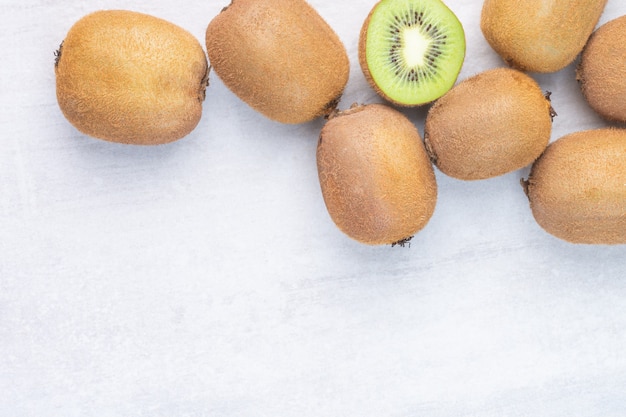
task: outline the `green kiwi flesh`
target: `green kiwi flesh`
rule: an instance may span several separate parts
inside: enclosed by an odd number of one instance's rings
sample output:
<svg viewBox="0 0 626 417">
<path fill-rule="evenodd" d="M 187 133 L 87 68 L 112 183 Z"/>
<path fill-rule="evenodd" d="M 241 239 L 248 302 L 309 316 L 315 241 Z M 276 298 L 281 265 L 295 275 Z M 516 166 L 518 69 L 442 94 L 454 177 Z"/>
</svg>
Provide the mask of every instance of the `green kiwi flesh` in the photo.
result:
<svg viewBox="0 0 626 417">
<path fill-rule="evenodd" d="M 374 6 L 362 27 L 359 44 L 359 59 L 361 67 L 368 82 L 382 97 L 395 104 L 403 106 L 417 106 L 431 102 L 440 97 L 454 85 L 463 64 L 465 56 L 465 35 L 462 25 L 454 13 L 441 0 L 382 0 Z"/>
</svg>

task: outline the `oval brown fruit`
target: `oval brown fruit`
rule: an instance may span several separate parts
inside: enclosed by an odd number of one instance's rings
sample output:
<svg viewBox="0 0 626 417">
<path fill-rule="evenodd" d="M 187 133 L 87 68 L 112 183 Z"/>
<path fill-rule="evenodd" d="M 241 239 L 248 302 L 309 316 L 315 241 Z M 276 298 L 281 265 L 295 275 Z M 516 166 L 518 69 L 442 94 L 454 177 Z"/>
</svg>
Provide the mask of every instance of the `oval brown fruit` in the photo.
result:
<svg viewBox="0 0 626 417">
<path fill-rule="evenodd" d="M 372 104 L 354 107 L 331 118 L 322 129 L 317 149 L 317 166 L 323 197 L 330 216 L 340 230 L 355 240 L 368 244 L 393 244 L 406 242 L 427 224 L 434 211 L 437 195 L 437 187 L 433 168 L 429 160 L 416 127 L 401 112 L 384 105 Z"/>
<path fill-rule="evenodd" d="M 110 141 L 131 144 L 153 145 L 170 142 L 184 137 L 194 129 L 201 118 L 208 68 L 206 56 L 199 41 L 183 29 L 167 21 L 145 14 L 122 10 L 105 10 L 92 13 L 82 18 L 71 27 L 58 52 L 55 67 L 57 100 L 64 115 L 78 130 L 90 136 Z"/>
<path fill-rule="evenodd" d="M 565 67 L 573 61 L 583 48 L 597 23 L 608 0 L 522 0 L 485 0 L 483 4 L 480 26 L 485 38 L 494 50 L 510 65 L 521 70 L 546 73 L 555 72 Z"/>
<path fill-rule="evenodd" d="M 577 76 L 583 95 L 589 104 L 599 115 L 608 120 L 626 123 L 626 15 L 603 24 L 591 37 L 583 51 L 577 70 Z"/>
<path fill-rule="evenodd" d="M 345 47 L 332 29 L 310 5 L 302 0 L 235 0 L 212 20 L 206 29 L 206 45 L 211 67 L 226 86 L 243 101 L 267 117 L 280 122 L 294 124 L 306 122 L 329 113 L 337 106 L 348 79 L 349 63 Z"/>
<path fill-rule="evenodd" d="M 469 78 L 456 85 L 430 108 L 425 123 L 425 140 L 429 155 L 437 167 L 445 174 L 463 180 L 478 180 L 502 175 L 529 165 L 541 154 L 549 142 L 554 111 L 537 83 L 529 76 L 517 70 L 506 68 L 499 68 L 484 72 Z"/>
<path fill-rule="evenodd" d="M 568 242 L 590 244 L 626 244 L 626 130 L 611 128 L 604 128 L 573 133 L 565 136 L 549 145 L 545 152 L 533 165 L 528 180 L 523 182 L 533 215 L 539 225 L 549 233 Z"/>
</svg>

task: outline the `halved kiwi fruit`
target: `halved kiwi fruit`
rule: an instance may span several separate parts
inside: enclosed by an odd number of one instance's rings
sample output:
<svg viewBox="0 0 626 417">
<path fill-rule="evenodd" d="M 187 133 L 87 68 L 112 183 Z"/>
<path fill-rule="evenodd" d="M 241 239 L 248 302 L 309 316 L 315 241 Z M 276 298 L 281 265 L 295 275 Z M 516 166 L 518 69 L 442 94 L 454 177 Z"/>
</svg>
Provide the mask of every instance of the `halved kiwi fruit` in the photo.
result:
<svg viewBox="0 0 626 417">
<path fill-rule="evenodd" d="M 373 8 L 362 26 L 359 43 L 359 61 L 363 72 L 370 85 L 385 99 L 397 105 L 406 106 L 417 106 L 431 102 L 440 97 L 453 86 L 462 67 L 465 56 L 465 37 L 463 27 L 454 13 L 441 0 L 381 0 Z"/>
</svg>

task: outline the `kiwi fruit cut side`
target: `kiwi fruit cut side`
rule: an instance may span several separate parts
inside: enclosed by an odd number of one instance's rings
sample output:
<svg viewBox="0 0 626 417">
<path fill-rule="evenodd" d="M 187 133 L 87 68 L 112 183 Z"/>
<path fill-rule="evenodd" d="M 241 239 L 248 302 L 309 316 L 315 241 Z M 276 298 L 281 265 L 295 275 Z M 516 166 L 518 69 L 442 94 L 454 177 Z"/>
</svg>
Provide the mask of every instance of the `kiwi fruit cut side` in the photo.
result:
<svg viewBox="0 0 626 417">
<path fill-rule="evenodd" d="M 390 244 L 403 246 L 411 237 L 425 226 L 433 214 L 437 197 L 437 186 L 433 167 L 428 158 L 423 143 L 415 125 L 399 111 L 382 104 L 359 105 L 334 114 L 322 128 L 317 148 L 317 165 L 322 194 L 330 216 L 339 229 L 351 238 L 363 243 L 373 245 Z"/>
<path fill-rule="evenodd" d="M 359 40 L 359 62 L 366 79 L 376 92 L 388 101 L 400 106 L 417 106 L 432 102 L 441 96 L 453 86 L 463 65 L 465 54 L 465 35 L 462 25 L 454 13 L 441 0 L 381 0 L 371 10 L 362 27 Z"/>
<path fill-rule="evenodd" d="M 189 134 L 197 125 L 201 117 L 208 74 L 207 58 L 198 40 L 185 30 L 163 19 L 136 12 L 124 10 L 103 10 L 91 13 L 78 20 L 70 29 L 56 54 L 55 67 L 57 101 L 65 117 L 80 131 L 90 136 L 109 141 L 129 144 L 154 145 L 175 141 Z"/>
<path fill-rule="evenodd" d="M 520 71 L 508 68 L 497 68 L 485 71 L 462 81 L 432 105 L 427 114 L 424 131 L 425 141 L 431 159 L 443 173 L 461 180 L 478 180 L 499 176 L 531 164 L 544 150 L 551 138 L 552 118 L 556 115 L 550 101 L 533 78 Z"/>
<path fill-rule="evenodd" d="M 349 62 L 345 46 L 324 19 L 304 0 L 234 0 L 210 21 L 206 31 L 206 44 L 209 61 L 214 72 L 233 93 L 250 106 L 272 120 L 292 124 L 304 123 L 334 111 L 341 97 L 349 76 Z"/>
<path fill-rule="evenodd" d="M 569 134 L 551 143 L 542 155 L 533 165 L 527 180 L 521 181 L 529 200 L 532 213 L 538 224 L 547 232 L 561 239 L 572 243 L 589 244 L 626 244 L 626 130 L 615 128 L 602 128 Z"/>
<path fill-rule="evenodd" d="M 626 123 L 626 16 L 622 16 L 604 24 L 593 33 L 582 52 L 576 73 L 583 95 L 591 108 L 606 120 Z"/>
<path fill-rule="evenodd" d="M 573 62 L 584 46 L 599 20 L 608 0 L 522 0 L 484 0 L 480 22 L 482 32 L 486 40 L 509 66 L 525 71 L 544 73 L 557 72 Z"/>
</svg>

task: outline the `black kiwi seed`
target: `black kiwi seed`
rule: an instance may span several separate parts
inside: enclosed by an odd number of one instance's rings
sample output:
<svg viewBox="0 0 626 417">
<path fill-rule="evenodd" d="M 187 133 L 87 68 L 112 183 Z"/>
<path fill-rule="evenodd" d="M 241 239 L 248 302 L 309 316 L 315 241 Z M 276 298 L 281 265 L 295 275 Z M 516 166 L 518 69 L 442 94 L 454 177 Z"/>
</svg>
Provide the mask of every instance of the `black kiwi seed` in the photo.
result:
<svg viewBox="0 0 626 417">
<path fill-rule="evenodd" d="M 414 82 L 424 78 L 433 78 L 435 74 L 432 70 L 438 68 L 436 61 L 441 54 L 440 47 L 446 44 L 446 35 L 442 35 L 440 29 L 431 23 L 425 24 L 423 17 L 424 11 L 408 11 L 402 18 L 394 16 L 396 25 L 390 28 L 390 33 L 395 44 L 390 48 L 389 57 L 390 63 L 395 67 L 395 74 L 407 81 Z M 434 40 L 429 46 L 425 54 L 428 60 L 430 68 L 418 69 L 414 68 L 407 72 L 402 69 L 403 65 L 399 65 L 402 61 L 400 39 L 400 31 L 402 27 L 411 27 L 415 25 L 420 27 L 422 34 Z"/>
</svg>

